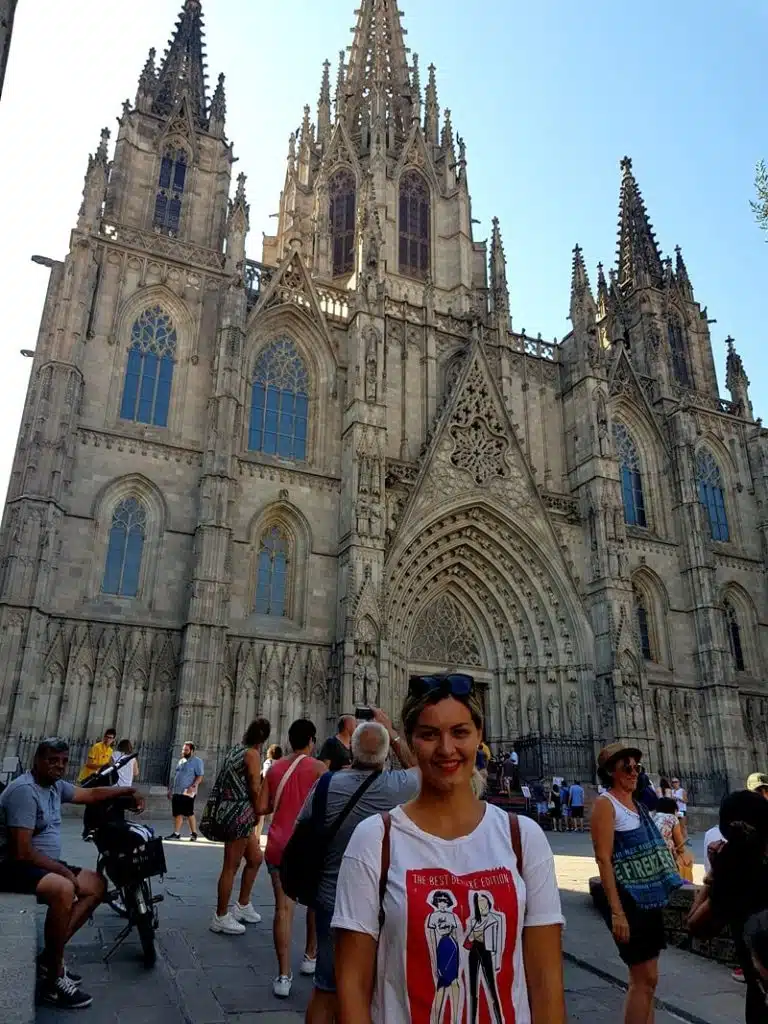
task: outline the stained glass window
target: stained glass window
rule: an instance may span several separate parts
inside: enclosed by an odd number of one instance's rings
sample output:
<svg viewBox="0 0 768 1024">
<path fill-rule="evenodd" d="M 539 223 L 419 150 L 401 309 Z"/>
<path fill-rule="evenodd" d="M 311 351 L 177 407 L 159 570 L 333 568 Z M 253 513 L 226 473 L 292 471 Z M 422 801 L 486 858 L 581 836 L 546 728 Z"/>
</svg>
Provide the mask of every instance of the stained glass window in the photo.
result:
<svg viewBox="0 0 768 1024">
<path fill-rule="evenodd" d="M 145 311 L 135 322 L 132 329 L 132 341 L 128 354 L 120 418 L 161 427 L 167 427 L 175 358 L 177 335 L 170 317 L 157 305 Z"/>
<path fill-rule="evenodd" d="M 287 614 L 286 599 L 289 547 L 288 538 L 278 526 L 272 526 L 262 537 L 259 551 L 255 608 L 257 613 L 281 618 Z"/>
<path fill-rule="evenodd" d="M 355 178 L 350 170 L 340 170 L 331 178 L 329 186 L 330 200 L 330 220 L 332 243 L 333 274 L 336 276 L 351 272 L 354 268 L 355 258 L 355 234 L 356 200 Z"/>
<path fill-rule="evenodd" d="M 696 462 L 696 474 L 699 498 L 707 513 L 712 540 L 725 542 L 729 540 L 729 529 L 725 505 L 723 484 L 721 471 L 711 452 L 704 450 L 697 455 Z"/>
<path fill-rule="evenodd" d="M 638 632 L 640 644 L 641 653 L 645 661 L 654 661 L 649 624 L 649 617 L 644 595 L 635 590 L 635 602 Z"/>
<path fill-rule="evenodd" d="M 745 671 L 745 662 L 742 643 L 740 626 L 735 609 L 731 602 L 726 600 L 725 605 L 726 621 L 728 634 L 729 644 L 734 665 L 735 671 Z"/>
<path fill-rule="evenodd" d="M 401 178 L 399 198 L 399 273 L 422 279 L 427 277 L 430 267 L 430 242 L 431 236 L 430 213 L 430 194 L 428 185 L 424 178 L 416 171 L 406 171 Z"/>
<path fill-rule="evenodd" d="M 292 340 L 288 338 L 279 338 L 266 347 L 257 358 L 253 377 L 248 447 L 252 451 L 257 451 L 302 462 L 306 457 L 309 403 L 309 377 L 307 369 Z"/>
<path fill-rule="evenodd" d="M 626 426 L 618 420 L 613 422 L 613 434 L 616 453 L 620 463 L 620 470 L 625 522 L 629 525 L 647 527 L 647 521 L 644 498 L 640 462 L 636 446 Z"/>
<path fill-rule="evenodd" d="M 672 316 L 668 323 L 668 334 L 674 377 L 680 385 L 687 388 L 691 387 L 691 382 L 685 348 L 685 340 L 682 325 L 677 317 Z"/>
<path fill-rule="evenodd" d="M 122 500 L 114 510 L 109 536 L 102 591 L 106 594 L 128 597 L 137 597 L 147 519 L 145 506 L 135 496 Z"/>
<path fill-rule="evenodd" d="M 162 158 L 156 198 L 153 222 L 155 229 L 163 233 L 175 236 L 179 233 L 182 203 L 185 188 L 187 172 L 187 154 L 183 148 L 168 148 Z"/>
</svg>

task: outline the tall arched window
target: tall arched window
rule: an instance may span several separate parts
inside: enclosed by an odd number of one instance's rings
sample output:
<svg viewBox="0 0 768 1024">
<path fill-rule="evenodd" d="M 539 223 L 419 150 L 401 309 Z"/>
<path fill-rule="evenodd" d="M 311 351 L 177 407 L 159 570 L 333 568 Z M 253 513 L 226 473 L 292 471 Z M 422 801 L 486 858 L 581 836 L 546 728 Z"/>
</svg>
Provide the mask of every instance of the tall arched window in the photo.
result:
<svg viewBox="0 0 768 1024">
<path fill-rule="evenodd" d="M 289 545 L 288 537 L 279 526 L 271 526 L 261 538 L 258 562 L 255 608 L 257 613 L 276 617 L 287 616 L 287 592 Z"/>
<path fill-rule="evenodd" d="M 721 470 L 711 453 L 707 450 L 703 450 L 696 456 L 696 477 L 700 501 L 706 510 L 712 539 L 718 541 L 729 541 L 729 529 L 724 498 L 724 493 Z"/>
<path fill-rule="evenodd" d="M 114 510 L 108 543 L 102 587 L 102 593 L 126 597 L 136 597 L 138 592 L 141 567 L 147 520 L 146 507 L 136 497 L 130 497 L 121 501 Z"/>
<path fill-rule="evenodd" d="M 619 421 L 614 420 L 613 433 L 616 452 L 620 465 L 621 480 L 625 522 L 629 525 L 647 527 L 647 522 L 642 481 L 640 462 L 636 446 L 626 426 Z"/>
<path fill-rule="evenodd" d="M 260 354 L 256 362 L 253 377 L 248 448 L 252 450 L 299 461 L 306 459 L 309 401 L 309 377 L 307 369 L 292 340 L 288 338 L 279 338 L 267 346 Z"/>
<path fill-rule="evenodd" d="M 643 659 L 647 661 L 655 661 L 654 657 L 649 620 L 649 614 L 645 596 L 642 592 L 635 588 L 634 595 L 637 626 L 641 652 Z"/>
<path fill-rule="evenodd" d="M 162 233 L 176 236 L 179 232 L 182 203 L 185 188 L 187 172 L 187 155 L 184 149 L 168 147 L 162 158 L 154 211 L 153 226 Z"/>
<path fill-rule="evenodd" d="M 347 169 L 342 169 L 332 176 L 329 184 L 330 206 L 329 216 L 331 228 L 333 275 L 337 276 L 351 272 L 354 268 L 355 256 L 356 183 L 353 173 Z"/>
<path fill-rule="evenodd" d="M 680 385 L 687 388 L 691 387 L 691 382 L 687 359 L 684 332 L 679 319 L 673 315 L 668 322 L 668 335 L 673 371 L 675 378 Z"/>
<path fill-rule="evenodd" d="M 144 311 L 134 324 L 132 330 L 132 342 L 128 354 L 120 418 L 161 427 L 167 427 L 174 367 L 177 337 L 171 318 L 161 307 L 157 306 Z"/>
<path fill-rule="evenodd" d="M 425 280 L 430 270 L 430 243 L 431 237 L 430 214 L 430 192 L 427 182 L 417 171 L 409 170 L 404 173 L 401 179 L 399 197 L 399 273 Z"/>
<path fill-rule="evenodd" d="M 745 671 L 745 662 L 743 650 L 741 629 L 736 610 L 731 602 L 727 598 L 724 604 L 729 644 L 733 661 L 734 667 L 736 671 Z"/>
</svg>

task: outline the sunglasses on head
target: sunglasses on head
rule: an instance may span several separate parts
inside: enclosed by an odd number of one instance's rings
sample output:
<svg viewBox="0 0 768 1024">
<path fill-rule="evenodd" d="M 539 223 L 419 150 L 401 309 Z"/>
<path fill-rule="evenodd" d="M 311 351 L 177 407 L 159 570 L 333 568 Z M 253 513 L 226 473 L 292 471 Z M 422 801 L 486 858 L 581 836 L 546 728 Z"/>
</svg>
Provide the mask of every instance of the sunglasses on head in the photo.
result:
<svg viewBox="0 0 768 1024">
<path fill-rule="evenodd" d="M 441 691 L 449 695 L 460 697 L 465 697 L 474 691 L 474 677 L 467 674 L 455 673 L 454 674 L 442 675 L 411 676 L 409 682 L 409 695 L 419 697 L 434 691 Z"/>
</svg>

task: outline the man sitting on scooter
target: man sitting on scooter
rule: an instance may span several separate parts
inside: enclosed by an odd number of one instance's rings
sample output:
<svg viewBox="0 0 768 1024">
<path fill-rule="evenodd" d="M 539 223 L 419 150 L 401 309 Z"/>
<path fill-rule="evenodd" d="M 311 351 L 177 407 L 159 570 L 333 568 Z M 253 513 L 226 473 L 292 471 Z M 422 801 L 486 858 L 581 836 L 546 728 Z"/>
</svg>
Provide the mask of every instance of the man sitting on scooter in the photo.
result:
<svg viewBox="0 0 768 1024">
<path fill-rule="evenodd" d="M 93 999 L 79 987 L 80 978 L 64 968 L 64 946 L 84 924 L 104 897 L 106 884 L 98 873 L 67 864 L 61 860 L 61 803 L 90 804 L 136 794 L 133 787 L 80 788 L 64 780 L 69 760 L 69 748 L 65 739 L 47 738 L 37 748 L 32 769 L 11 782 L 0 796 L 0 891 L 35 895 L 38 902 L 48 906 L 45 927 L 45 947 L 37 962 L 41 998 L 46 1002 L 65 1008 L 79 1008 L 89 1006 Z"/>
</svg>

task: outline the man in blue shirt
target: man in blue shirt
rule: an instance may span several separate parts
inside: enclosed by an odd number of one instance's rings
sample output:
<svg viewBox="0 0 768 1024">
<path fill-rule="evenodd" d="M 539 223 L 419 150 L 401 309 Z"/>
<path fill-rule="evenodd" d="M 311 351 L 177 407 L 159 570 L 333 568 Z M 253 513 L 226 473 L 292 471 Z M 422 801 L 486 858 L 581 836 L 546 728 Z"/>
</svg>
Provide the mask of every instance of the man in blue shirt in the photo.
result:
<svg viewBox="0 0 768 1024">
<path fill-rule="evenodd" d="M 135 794 L 133 787 L 104 787 L 88 789 L 77 787 L 64 780 L 69 760 L 68 744 L 62 739 L 50 738 L 42 741 L 37 748 L 32 769 L 11 782 L 0 796 L 0 891 L 34 895 L 39 903 L 48 905 L 45 926 L 45 948 L 37 963 L 41 996 L 46 1002 L 65 1008 L 81 1008 L 91 1004 L 93 998 L 78 987 L 80 978 L 64 968 L 64 946 L 90 917 L 106 893 L 104 879 L 95 872 L 67 864 L 61 860 L 61 803 L 71 803 L 87 805 Z"/>
<path fill-rule="evenodd" d="M 573 823 L 573 829 L 578 832 L 583 832 L 584 824 L 584 815 L 585 795 L 583 787 L 577 782 L 573 782 L 569 788 L 570 819 Z"/>
<path fill-rule="evenodd" d="M 168 797 L 171 802 L 174 821 L 174 829 L 172 834 L 166 838 L 170 840 L 181 840 L 182 821 L 186 817 L 190 830 L 190 840 L 195 842 L 198 838 L 194 807 L 195 798 L 204 776 L 204 767 L 202 759 L 195 754 L 195 744 L 188 741 L 182 747 L 182 755 L 175 767 L 173 779 L 168 791 Z"/>
</svg>

